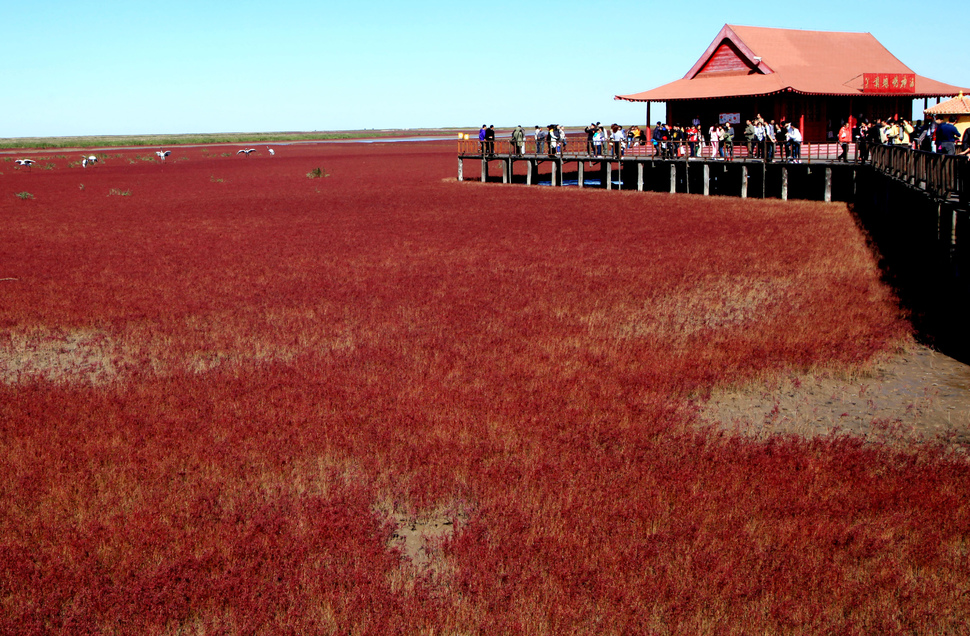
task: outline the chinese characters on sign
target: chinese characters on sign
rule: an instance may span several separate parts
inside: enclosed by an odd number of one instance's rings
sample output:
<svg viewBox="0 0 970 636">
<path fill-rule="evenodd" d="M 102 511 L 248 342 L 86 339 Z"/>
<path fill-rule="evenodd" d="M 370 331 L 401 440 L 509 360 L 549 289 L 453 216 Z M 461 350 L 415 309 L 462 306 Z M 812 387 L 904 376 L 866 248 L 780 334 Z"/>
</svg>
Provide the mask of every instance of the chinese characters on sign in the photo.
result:
<svg viewBox="0 0 970 636">
<path fill-rule="evenodd" d="M 863 73 L 863 93 L 915 93 L 916 77 L 915 73 Z"/>
<path fill-rule="evenodd" d="M 721 113 L 719 116 L 719 123 L 723 124 L 728 123 L 736 124 L 740 123 L 740 113 Z"/>
</svg>

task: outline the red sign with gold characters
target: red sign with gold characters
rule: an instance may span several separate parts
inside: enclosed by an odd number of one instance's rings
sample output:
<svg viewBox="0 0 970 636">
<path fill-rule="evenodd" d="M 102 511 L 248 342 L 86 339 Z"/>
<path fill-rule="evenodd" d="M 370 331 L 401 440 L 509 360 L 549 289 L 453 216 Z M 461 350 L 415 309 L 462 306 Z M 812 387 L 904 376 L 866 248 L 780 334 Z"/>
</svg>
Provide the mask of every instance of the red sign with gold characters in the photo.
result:
<svg viewBox="0 0 970 636">
<path fill-rule="evenodd" d="M 863 93 L 915 93 L 916 77 L 915 73 L 863 73 Z"/>
</svg>

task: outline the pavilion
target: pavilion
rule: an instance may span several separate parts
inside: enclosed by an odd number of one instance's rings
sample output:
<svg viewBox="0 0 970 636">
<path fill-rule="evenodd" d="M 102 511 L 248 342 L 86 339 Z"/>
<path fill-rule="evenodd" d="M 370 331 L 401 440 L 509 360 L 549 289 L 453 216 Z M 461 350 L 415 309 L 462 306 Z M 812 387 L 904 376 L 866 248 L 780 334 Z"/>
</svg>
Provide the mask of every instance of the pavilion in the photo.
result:
<svg viewBox="0 0 970 636">
<path fill-rule="evenodd" d="M 759 114 L 766 120 L 791 120 L 802 132 L 806 142 L 823 142 L 845 122 L 860 118 L 910 117 L 913 99 L 950 97 L 967 90 L 918 75 L 894 56 L 869 33 L 832 32 L 725 25 L 708 48 L 683 78 L 651 90 L 629 95 L 616 95 L 615 99 L 646 103 L 649 124 L 649 102 L 667 102 L 667 123 L 686 125 L 698 118 L 705 127 L 717 121 L 729 121 L 738 124 Z"/>
</svg>

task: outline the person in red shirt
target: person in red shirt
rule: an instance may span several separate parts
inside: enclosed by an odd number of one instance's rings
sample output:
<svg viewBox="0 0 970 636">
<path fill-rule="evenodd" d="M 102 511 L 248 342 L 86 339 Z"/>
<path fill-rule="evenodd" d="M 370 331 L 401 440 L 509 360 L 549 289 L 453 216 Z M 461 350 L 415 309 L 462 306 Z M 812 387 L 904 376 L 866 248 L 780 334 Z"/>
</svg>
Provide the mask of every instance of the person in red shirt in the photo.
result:
<svg viewBox="0 0 970 636">
<path fill-rule="evenodd" d="M 839 131 L 838 136 L 838 140 L 841 146 L 840 153 L 836 160 L 843 162 L 847 162 L 848 145 L 852 140 L 852 128 L 849 122 L 846 122 Z"/>
</svg>

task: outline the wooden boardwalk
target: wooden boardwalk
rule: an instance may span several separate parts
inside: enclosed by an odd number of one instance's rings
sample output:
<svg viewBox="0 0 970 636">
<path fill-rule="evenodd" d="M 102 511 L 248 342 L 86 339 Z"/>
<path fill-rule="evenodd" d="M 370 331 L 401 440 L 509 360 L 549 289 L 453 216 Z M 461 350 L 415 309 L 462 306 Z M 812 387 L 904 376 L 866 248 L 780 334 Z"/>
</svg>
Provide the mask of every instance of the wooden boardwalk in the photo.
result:
<svg viewBox="0 0 970 636">
<path fill-rule="evenodd" d="M 584 143 L 574 144 L 582 151 L 559 154 L 513 153 L 509 144 L 497 141 L 495 145 L 506 153 L 485 155 L 477 141 L 458 145 L 458 181 L 467 180 L 466 167 L 478 166 L 476 178 L 481 181 L 626 190 L 765 198 L 852 201 L 855 197 L 860 170 L 873 170 L 922 190 L 928 198 L 967 206 L 970 163 L 965 157 L 947 156 L 888 146 L 878 146 L 871 149 L 871 160 L 865 164 L 855 161 L 857 150 L 852 144 L 847 162 L 837 162 L 838 145 L 816 145 L 800 162 L 763 160 L 748 157 L 745 147 L 735 147 L 735 157 L 723 159 L 712 156 L 664 158 L 653 153 L 651 147 L 632 148 L 620 157 L 586 155 Z"/>
<path fill-rule="evenodd" d="M 629 154 L 619 159 L 581 154 L 552 155 L 526 154 L 505 154 L 483 155 L 477 152 L 458 155 L 458 181 L 466 180 L 466 163 L 479 167 L 477 180 L 534 185 L 568 186 L 628 190 L 783 199 L 796 198 L 829 201 L 850 199 L 854 194 L 855 173 L 860 164 L 816 161 L 812 163 L 767 162 L 747 159 L 722 160 L 718 158 L 663 159 L 657 156 Z"/>
</svg>

